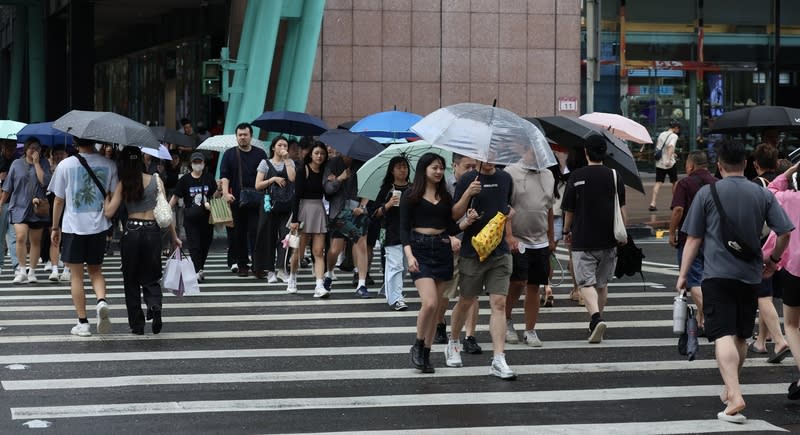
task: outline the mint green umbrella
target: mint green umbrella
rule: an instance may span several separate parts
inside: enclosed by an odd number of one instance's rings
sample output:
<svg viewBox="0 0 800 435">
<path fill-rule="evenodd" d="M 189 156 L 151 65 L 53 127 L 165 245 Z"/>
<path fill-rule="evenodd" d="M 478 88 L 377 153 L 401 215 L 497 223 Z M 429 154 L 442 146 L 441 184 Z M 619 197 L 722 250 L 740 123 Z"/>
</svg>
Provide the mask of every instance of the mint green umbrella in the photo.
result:
<svg viewBox="0 0 800 435">
<path fill-rule="evenodd" d="M 413 181 L 415 168 L 420 157 L 425 154 L 431 152 L 441 155 L 444 159 L 448 167 L 447 173 L 453 173 L 450 167 L 452 160 L 452 152 L 440 148 L 427 142 L 419 140 L 414 142 L 391 145 L 375 156 L 363 164 L 361 168 L 357 171 L 358 185 L 358 196 L 372 200 L 376 199 L 387 171 L 390 160 L 397 156 L 404 156 L 409 162 L 409 178 Z"/>
<path fill-rule="evenodd" d="M 16 140 L 17 138 L 16 134 L 23 128 L 28 124 L 20 122 L 11 120 L 0 120 L 0 139 Z"/>
</svg>

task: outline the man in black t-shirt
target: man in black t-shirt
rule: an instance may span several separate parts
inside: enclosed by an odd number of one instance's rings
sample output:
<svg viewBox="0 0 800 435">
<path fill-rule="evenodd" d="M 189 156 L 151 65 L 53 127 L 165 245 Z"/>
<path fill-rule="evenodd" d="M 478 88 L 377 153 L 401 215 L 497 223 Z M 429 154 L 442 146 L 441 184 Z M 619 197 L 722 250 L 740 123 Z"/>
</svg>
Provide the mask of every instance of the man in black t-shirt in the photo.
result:
<svg viewBox="0 0 800 435">
<path fill-rule="evenodd" d="M 588 165 L 571 173 L 565 192 L 562 207 L 564 214 L 563 236 L 567 244 L 571 244 L 574 275 L 585 301 L 585 306 L 591 317 L 589 343 L 601 343 L 606 327 L 601 315 L 607 298 L 607 285 L 615 269 L 617 244 L 614 234 L 614 194 L 618 195 L 623 221 L 625 221 L 625 188 L 618 173 L 616 181 L 610 168 L 603 166 L 602 162 L 606 154 L 606 144 L 604 139 L 598 135 L 588 137 L 585 149 Z"/>
</svg>

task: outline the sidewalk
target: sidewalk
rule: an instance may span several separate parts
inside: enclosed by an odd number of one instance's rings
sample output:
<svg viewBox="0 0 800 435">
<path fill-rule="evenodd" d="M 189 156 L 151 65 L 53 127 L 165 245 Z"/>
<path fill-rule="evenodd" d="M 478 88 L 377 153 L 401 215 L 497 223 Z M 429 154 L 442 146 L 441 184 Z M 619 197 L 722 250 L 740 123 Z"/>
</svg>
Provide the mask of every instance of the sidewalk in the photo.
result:
<svg viewBox="0 0 800 435">
<path fill-rule="evenodd" d="M 649 206 L 652 195 L 652 189 L 655 182 L 655 172 L 640 172 L 645 191 L 645 194 L 626 186 L 626 200 L 627 222 L 629 227 L 650 227 L 655 231 L 668 229 L 671 212 L 670 207 L 672 199 L 672 184 L 667 180 L 660 189 L 656 205 L 658 211 L 652 212 L 648 211 Z M 679 174 L 679 179 L 685 176 L 685 174 Z"/>
</svg>

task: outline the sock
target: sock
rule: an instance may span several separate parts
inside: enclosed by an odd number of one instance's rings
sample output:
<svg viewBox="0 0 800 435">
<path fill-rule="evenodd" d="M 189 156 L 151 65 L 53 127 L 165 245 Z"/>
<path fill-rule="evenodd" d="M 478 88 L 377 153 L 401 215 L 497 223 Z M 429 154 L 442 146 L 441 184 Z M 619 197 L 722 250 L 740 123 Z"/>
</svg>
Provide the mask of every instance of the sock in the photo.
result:
<svg viewBox="0 0 800 435">
<path fill-rule="evenodd" d="M 105 298 L 99 298 L 97 301 L 97 303 L 99 303 L 103 301 L 107 301 L 106 300 Z"/>
<path fill-rule="evenodd" d="M 296 281 L 297 276 L 296 273 L 290 273 L 289 278 L 289 280 Z"/>
<path fill-rule="evenodd" d="M 365 287 L 366 285 L 365 279 L 360 279 L 359 278 L 357 287 Z"/>
<path fill-rule="evenodd" d="M 505 354 L 503 353 L 496 353 L 493 358 L 494 358 L 495 361 L 499 361 L 504 360 L 505 356 Z"/>
<path fill-rule="evenodd" d="M 87 319 L 88 318 L 79 318 L 79 323 L 85 324 L 89 323 Z"/>
<path fill-rule="evenodd" d="M 51 269 L 51 270 L 56 272 L 57 274 L 58 272 L 58 265 L 56 264 L 52 264 Z"/>
<path fill-rule="evenodd" d="M 415 346 L 422 348 L 424 347 L 424 339 L 417 338 L 415 341 Z"/>
<path fill-rule="evenodd" d="M 601 320 L 599 311 L 591 315 L 591 320 L 597 322 Z"/>
<path fill-rule="evenodd" d="M 322 288 L 323 286 L 323 279 L 317 279 L 315 280 L 316 284 L 317 289 L 318 288 Z"/>
</svg>

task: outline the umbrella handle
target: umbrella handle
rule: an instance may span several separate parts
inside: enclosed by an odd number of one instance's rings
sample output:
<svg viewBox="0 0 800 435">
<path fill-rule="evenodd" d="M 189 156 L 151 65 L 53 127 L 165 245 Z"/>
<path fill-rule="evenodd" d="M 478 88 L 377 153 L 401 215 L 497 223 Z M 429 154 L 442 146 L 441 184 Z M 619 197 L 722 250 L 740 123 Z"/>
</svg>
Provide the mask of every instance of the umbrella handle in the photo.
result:
<svg viewBox="0 0 800 435">
<path fill-rule="evenodd" d="M 480 172 L 482 169 L 482 162 L 483 164 L 482 160 L 479 164 L 479 166 L 475 180 L 478 180 L 479 178 Z M 469 208 L 474 208 L 474 203 L 475 199 L 474 195 L 470 200 Z"/>
</svg>

